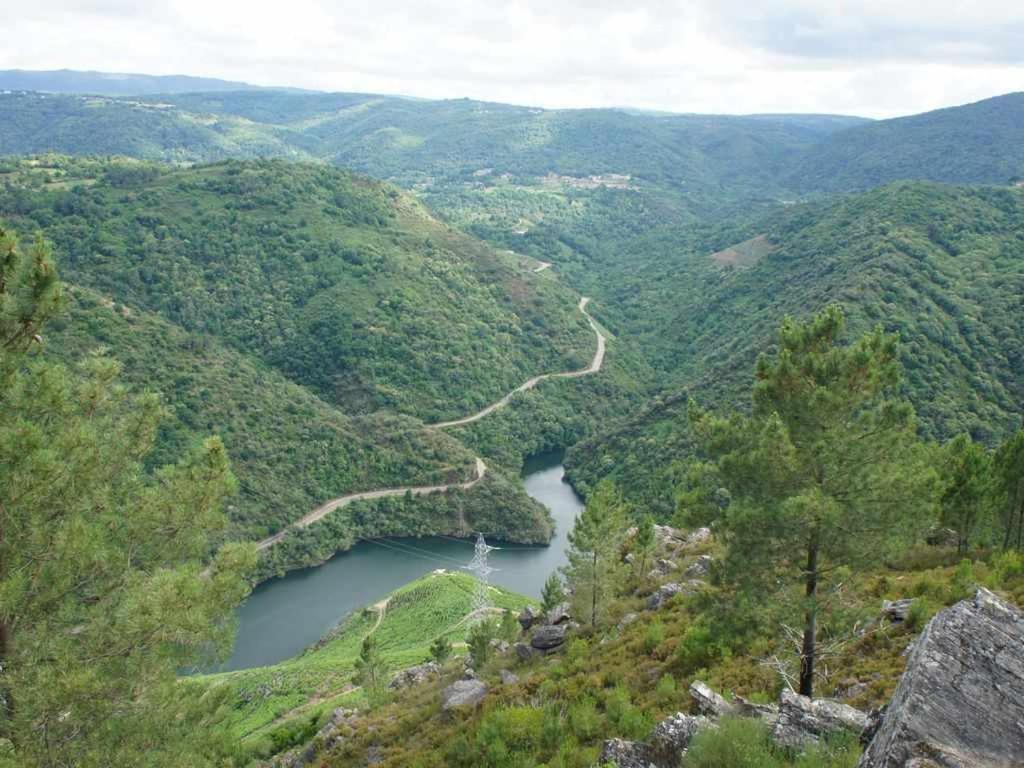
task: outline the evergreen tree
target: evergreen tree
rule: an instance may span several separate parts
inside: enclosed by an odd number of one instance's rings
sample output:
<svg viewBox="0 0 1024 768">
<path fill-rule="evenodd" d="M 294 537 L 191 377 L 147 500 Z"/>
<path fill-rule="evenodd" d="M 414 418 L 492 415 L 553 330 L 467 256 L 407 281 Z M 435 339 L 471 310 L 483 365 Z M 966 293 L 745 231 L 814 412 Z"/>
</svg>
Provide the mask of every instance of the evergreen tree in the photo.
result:
<svg viewBox="0 0 1024 768">
<path fill-rule="evenodd" d="M 542 601 L 541 608 L 544 613 L 548 612 L 565 601 L 567 596 L 563 587 L 561 578 L 557 572 L 553 572 L 548 577 L 543 587 L 541 597 Z"/>
<path fill-rule="evenodd" d="M 636 559 L 639 575 L 643 576 L 647 571 L 647 564 L 654 550 L 655 542 L 654 521 L 650 514 L 645 514 L 641 519 L 637 527 L 637 532 L 633 542 L 634 555 Z"/>
<path fill-rule="evenodd" d="M 433 660 L 439 665 L 443 665 L 451 656 L 453 649 L 451 641 L 447 636 L 442 635 L 433 642 L 430 648 L 430 653 Z"/>
<path fill-rule="evenodd" d="M 40 241 L 24 254 L 12 238 L 0 233 L 0 700 L 0 765 L 152 766 L 211 765 L 232 749 L 213 727 L 218 694 L 200 699 L 191 685 L 178 681 L 176 670 L 210 660 L 210 651 L 227 652 L 233 638 L 233 609 L 249 591 L 244 576 L 256 559 L 251 545 L 225 545 L 207 566 L 211 537 L 225 530 L 220 504 L 234 486 L 221 441 L 211 438 L 178 464 L 149 473 L 143 470 L 163 411 L 155 395 L 133 396 L 118 384 L 118 365 L 101 357 L 92 357 L 74 373 L 46 362 L 40 354 L 44 321 L 59 308 L 60 289 L 48 251 Z"/>
<path fill-rule="evenodd" d="M 498 630 L 498 636 L 502 639 L 511 642 L 515 640 L 519 633 L 520 629 L 517 619 L 511 610 L 506 609 L 502 614 L 501 620 Z"/>
<path fill-rule="evenodd" d="M 781 328 L 778 353 L 757 360 L 752 414 L 720 418 L 692 406 L 691 419 L 699 445 L 714 460 L 731 498 L 728 507 L 718 513 L 717 530 L 728 544 L 727 573 L 738 584 L 756 592 L 775 591 L 778 585 L 801 585 L 803 630 L 800 656 L 799 693 L 813 694 L 820 594 L 841 569 L 877 563 L 918 532 L 926 514 L 933 512 L 936 487 L 933 472 L 926 468 L 910 405 L 894 397 L 901 377 L 896 338 L 877 329 L 850 346 L 838 346 L 845 323 L 840 308 L 832 306 L 805 324 L 786 319 Z"/>
<path fill-rule="evenodd" d="M 479 622 L 472 627 L 467 638 L 469 652 L 474 668 L 479 669 L 489 660 L 491 653 L 491 641 L 496 635 L 496 628 L 494 622 L 488 620 Z"/>
<path fill-rule="evenodd" d="M 371 696 L 379 694 L 384 688 L 388 669 L 372 634 L 366 636 L 363 640 L 359 656 L 355 663 L 357 683 L 363 687 Z"/>
<path fill-rule="evenodd" d="M 568 536 L 570 547 L 568 554 L 569 563 L 565 571 L 579 615 L 586 615 L 591 625 L 596 627 L 604 604 L 614 591 L 614 586 L 620 578 L 622 569 L 619 554 L 626 530 L 626 507 L 621 495 L 610 481 L 606 480 L 598 484 L 581 515 L 577 517 L 573 529 Z"/>
<path fill-rule="evenodd" d="M 1002 528 L 1002 545 L 1004 550 L 1013 547 L 1019 550 L 1024 550 L 1024 430 L 1020 430 L 997 449 L 994 459 L 994 487 L 997 507 Z"/>
<path fill-rule="evenodd" d="M 944 476 L 945 486 L 940 502 L 941 523 L 957 532 L 958 552 L 965 553 L 987 514 L 991 495 L 992 469 L 991 457 L 983 446 L 973 442 L 968 435 L 959 435 L 945 446 Z"/>
</svg>

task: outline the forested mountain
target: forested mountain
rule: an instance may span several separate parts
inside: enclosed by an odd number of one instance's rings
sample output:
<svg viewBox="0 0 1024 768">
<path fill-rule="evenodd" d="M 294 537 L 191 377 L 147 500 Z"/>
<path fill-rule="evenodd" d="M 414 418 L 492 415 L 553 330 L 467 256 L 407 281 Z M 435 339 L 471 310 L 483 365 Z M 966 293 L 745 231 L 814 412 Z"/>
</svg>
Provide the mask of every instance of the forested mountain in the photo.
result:
<svg viewBox="0 0 1024 768">
<path fill-rule="evenodd" d="M 1024 177 L 1024 93 L 1013 93 L 962 106 L 948 108 L 917 115 L 856 126 L 828 136 L 802 156 L 786 178 L 789 184 L 798 190 L 845 191 L 865 189 L 904 179 L 926 180 L 957 183 L 986 183 L 1004 185 Z"/>
<path fill-rule="evenodd" d="M 764 222 L 759 236 L 712 253 L 689 248 L 672 262 L 652 260 L 639 270 L 635 283 L 649 287 L 637 302 L 652 329 L 645 344 L 677 382 L 637 417 L 582 442 L 570 453 L 571 473 L 582 488 L 592 488 L 597 478 L 607 475 L 663 516 L 671 514 L 679 467 L 663 461 L 666 454 L 683 457 L 690 453 L 686 407 L 690 396 L 709 406 L 743 405 L 757 351 L 771 346 L 783 315 L 804 316 L 809 308 L 838 303 L 848 311 L 851 326 L 861 332 L 877 324 L 900 335 L 906 394 L 916 406 L 922 435 L 944 441 L 962 432 L 991 445 L 1019 427 L 1024 408 L 1024 191 L 994 188 L 962 188 L 922 183 L 900 183 L 835 202 L 797 207 Z M 663 315 L 652 319 L 652 307 L 660 307 Z"/>
<path fill-rule="evenodd" d="M 423 429 L 423 422 L 472 413 L 538 373 L 582 368 L 593 354 L 594 336 L 576 307 L 577 296 L 546 274 L 534 272 L 536 261 L 496 251 L 435 221 L 420 205 L 396 189 L 323 166 L 284 165 L 276 162 L 236 163 L 176 170 L 129 161 L 96 161 L 53 157 L 5 163 L 0 180 L 0 218 L 26 238 L 39 230 L 52 242 L 68 287 L 67 311 L 47 329 L 47 348 L 70 364 L 99 349 L 121 362 L 132 386 L 161 392 L 169 411 L 150 461 L 155 467 L 212 432 L 222 435 L 241 487 L 229 511 L 234 528 L 226 535 L 256 538 L 277 530 L 324 501 L 349 491 L 462 482 L 473 477 L 475 455 L 449 434 Z M 373 529 L 412 533 L 452 529 L 493 514 L 499 498 L 504 517 L 486 528 L 541 541 L 549 532 L 544 512 L 495 463 L 477 491 L 419 511 L 419 518 L 390 523 L 363 511 Z M 319 559 L 350 543 L 360 532 L 346 519 L 316 552 Z"/>
</svg>

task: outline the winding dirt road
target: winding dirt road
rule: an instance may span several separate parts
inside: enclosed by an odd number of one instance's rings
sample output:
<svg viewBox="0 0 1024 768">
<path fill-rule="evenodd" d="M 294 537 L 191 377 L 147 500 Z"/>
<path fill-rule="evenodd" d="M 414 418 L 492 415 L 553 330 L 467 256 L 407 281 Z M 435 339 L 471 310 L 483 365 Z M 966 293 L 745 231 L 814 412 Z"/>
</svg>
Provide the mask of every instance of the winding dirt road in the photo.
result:
<svg viewBox="0 0 1024 768">
<path fill-rule="evenodd" d="M 539 375 L 528 380 L 496 402 L 469 416 L 453 420 L 427 425 L 428 428 L 439 429 L 465 425 L 475 422 L 508 405 L 516 395 L 534 388 L 539 383 L 547 379 L 558 378 L 574 378 L 597 373 L 602 368 L 606 347 L 606 339 L 599 329 L 592 317 L 586 312 L 586 307 L 590 300 L 588 297 L 582 297 L 577 308 L 585 316 L 597 339 L 597 345 L 595 353 L 590 365 L 583 369 L 576 371 L 545 374 Z"/>
<path fill-rule="evenodd" d="M 481 458 L 476 457 L 475 478 L 467 482 L 433 486 L 403 487 L 366 491 L 345 495 L 326 502 L 275 534 L 257 542 L 257 550 L 266 549 L 281 541 L 293 528 L 304 528 L 321 519 L 333 511 L 357 501 L 407 495 L 423 495 L 457 489 L 470 489 L 483 479 L 487 471 L 487 466 Z M 539 375 L 528 380 L 496 402 L 476 413 L 460 419 L 427 425 L 431 429 L 441 429 L 473 423 L 508 405 L 516 395 L 534 388 L 541 381 L 554 378 L 576 378 L 600 372 L 603 364 L 606 348 L 606 338 L 586 309 L 590 299 L 582 297 L 577 308 L 586 318 L 597 339 L 597 347 L 590 365 L 581 370 Z"/>
</svg>

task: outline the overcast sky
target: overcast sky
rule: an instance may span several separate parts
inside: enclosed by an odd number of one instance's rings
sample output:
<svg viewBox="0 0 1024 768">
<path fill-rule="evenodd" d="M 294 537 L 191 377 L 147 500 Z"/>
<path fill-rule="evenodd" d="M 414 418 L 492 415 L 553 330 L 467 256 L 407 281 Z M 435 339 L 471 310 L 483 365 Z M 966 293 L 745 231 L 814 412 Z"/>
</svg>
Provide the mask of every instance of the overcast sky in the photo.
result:
<svg viewBox="0 0 1024 768">
<path fill-rule="evenodd" d="M 829 112 L 879 117 L 918 112 L 1024 89 L 1024 2 L 1020 0 L 705 0 L 511 0 L 286 0 L 0 0 L 4 29 L 0 68 L 47 69 L 68 68 L 158 74 L 188 74 L 327 90 L 390 93 L 436 98 L 465 97 L 551 107 L 626 106 L 688 112 Z"/>
</svg>

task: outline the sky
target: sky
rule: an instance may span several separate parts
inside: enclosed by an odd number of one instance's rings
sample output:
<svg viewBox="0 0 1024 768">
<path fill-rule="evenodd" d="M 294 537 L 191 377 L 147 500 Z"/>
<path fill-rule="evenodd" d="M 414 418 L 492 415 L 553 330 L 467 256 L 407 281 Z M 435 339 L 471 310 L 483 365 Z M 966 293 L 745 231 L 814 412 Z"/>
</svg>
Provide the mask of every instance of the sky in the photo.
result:
<svg viewBox="0 0 1024 768">
<path fill-rule="evenodd" d="M 1024 2 L 1008 0 L 690 0 L 508 0 L 291 0 L 273 3 L 245 0 L 0 0 L 5 29 L 0 69 L 78 69 L 155 74 L 186 74 L 323 90 L 400 94 L 430 98 L 470 98 L 547 107 L 622 106 L 680 112 L 727 113 L 812 112 L 884 117 L 915 113 L 1024 89 Z"/>
</svg>

